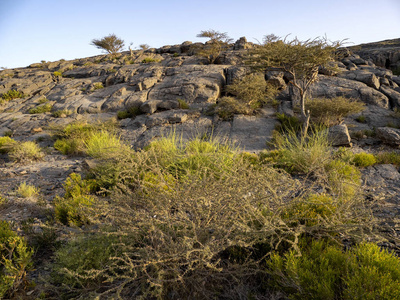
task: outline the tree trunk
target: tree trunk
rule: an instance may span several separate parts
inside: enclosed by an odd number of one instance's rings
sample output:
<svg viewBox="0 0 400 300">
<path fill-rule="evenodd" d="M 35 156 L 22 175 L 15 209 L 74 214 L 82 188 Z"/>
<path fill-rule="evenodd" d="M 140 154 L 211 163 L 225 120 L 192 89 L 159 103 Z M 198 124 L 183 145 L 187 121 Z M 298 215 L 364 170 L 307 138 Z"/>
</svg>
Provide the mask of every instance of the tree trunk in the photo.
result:
<svg viewBox="0 0 400 300">
<path fill-rule="evenodd" d="M 304 138 L 307 134 L 307 133 L 309 126 L 310 116 L 310 112 L 309 110 L 305 111 L 305 94 L 303 90 L 301 89 L 300 88 L 300 92 L 301 100 L 300 98 L 301 114 L 301 120 L 303 123 L 302 134 Z"/>
</svg>

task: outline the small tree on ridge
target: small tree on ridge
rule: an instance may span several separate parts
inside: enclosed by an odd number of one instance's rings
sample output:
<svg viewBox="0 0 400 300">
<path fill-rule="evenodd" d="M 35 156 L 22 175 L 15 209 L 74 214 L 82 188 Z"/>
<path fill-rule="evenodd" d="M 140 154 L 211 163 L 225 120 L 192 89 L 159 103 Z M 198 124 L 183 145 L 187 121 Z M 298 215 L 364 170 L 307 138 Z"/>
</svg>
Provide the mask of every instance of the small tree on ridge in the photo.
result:
<svg viewBox="0 0 400 300">
<path fill-rule="evenodd" d="M 310 87 L 318 78 L 318 70 L 320 66 L 326 66 L 328 62 L 333 61 L 337 48 L 343 43 L 339 42 L 330 42 L 325 38 L 318 38 L 301 41 L 296 38 L 292 40 L 282 39 L 272 34 L 264 37 L 263 44 L 250 51 L 250 57 L 249 61 L 256 69 L 267 70 L 270 68 L 278 68 L 287 73 L 291 79 L 289 83 L 299 92 L 300 98 L 301 121 L 303 122 L 303 133 L 306 133 L 309 125 L 310 113 L 305 110 L 305 104 L 306 92 Z"/>
<path fill-rule="evenodd" d="M 229 44 L 233 41 L 226 33 L 222 33 L 214 30 L 205 30 L 207 31 L 202 31 L 196 36 L 199 37 L 206 38 L 210 39 L 206 43 L 202 49 L 197 52 L 197 55 L 202 56 L 207 58 L 212 65 L 215 61 L 222 51 L 227 49 Z"/>
<path fill-rule="evenodd" d="M 99 49 L 105 50 L 108 53 L 114 55 L 118 52 L 122 50 L 124 46 L 124 41 L 116 36 L 115 34 L 108 34 L 110 35 L 104 37 L 101 39 L 93 39 L 90 44 L 95 46 Z"/>
</svg>

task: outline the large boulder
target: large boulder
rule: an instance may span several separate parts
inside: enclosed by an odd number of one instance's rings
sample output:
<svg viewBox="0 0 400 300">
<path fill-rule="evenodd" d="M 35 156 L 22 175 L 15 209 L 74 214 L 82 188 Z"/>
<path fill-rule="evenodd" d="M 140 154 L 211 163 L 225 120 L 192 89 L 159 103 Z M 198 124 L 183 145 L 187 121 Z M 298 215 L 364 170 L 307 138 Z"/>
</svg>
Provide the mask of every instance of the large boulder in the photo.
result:
<svg viewBox="0 0 400 300">
<path fill-rule="evenodd" d="M 400 129 L 393 128 L 387 127 L 380 127 L 376 129 L 376 136 L 384 142 L 388 144 L 395 145 L 400 145 Z"/>
<path fill-rule="evenodd" d="M 389 108 L 389 100 L 386 96 L 372 88 L 367 86 L 365 83 L 360 82 L 343 78 L 335 77 L 331 77 L 322 75 L 318 75 L 318 81 L 311 85 L 309 92 L 313 98 L 318 97 L 332 98 L 342 96 L 349 98 L 353 98 L 358 99 L 368 104 L 379 106 L 385 108 Z"/>
<path fill-rule="evenodd" d="M 359 81 L 364 83 L 368 86 L 378 90 L 380 86 L 379 80 L 374 73 L 369 72 L 362 70 L 358 69 L 353 71 L 349 71 L 338 74 L 338 77 Z"/>
<path fill-rule="evenodd" d="M 380 89 L 381 92 L 389 98 L 390 103 L 392 107 L 400 107 L 400 93 L 389 87 L 384 85 L 382 85 Z"/>
<path fill-rule="evenodd" d="M 329 128 L 328 135 L 328 139 L 332 144 L 332 146 L 351 146 L 351 139 L 348 130 L 347 126 L 344 124 L 339 124 L 341 125 L 336 125 Z"/>
</svg>

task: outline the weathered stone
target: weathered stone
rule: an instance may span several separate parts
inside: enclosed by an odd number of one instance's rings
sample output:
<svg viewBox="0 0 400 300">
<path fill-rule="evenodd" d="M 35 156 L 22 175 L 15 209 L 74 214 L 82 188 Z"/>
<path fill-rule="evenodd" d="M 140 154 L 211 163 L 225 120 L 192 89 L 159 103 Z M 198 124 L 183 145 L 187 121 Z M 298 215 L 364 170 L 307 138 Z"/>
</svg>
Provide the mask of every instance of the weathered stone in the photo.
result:
<svg viewBox="0 0 400 300">
<path fill-rule="evenodd" d="M 341 125 L 336 125 L 329 128 L 328 134 L 328 138 L 330 142 L 331 142 L 333 146 L 351 146 L 351 139 L 348 130 L 347 126 L 344 124 L 339 124 Z"/>
<path fill-rule="evenodd" d="M 319 75 L 318 78 L 319 80 L 311 86 L 309 92 L 312 97 L 320 97 L 333 98 L 339 96 L 343 96 L 348 98 L 352 98 L 359 99 L 368 104 L 376 105 L 385 108 L 389 108 L 389 100 L 386 96 L 363 83 L 356 81 L 350 80 L 343 78 L 323 76 L 325 75 Z"/>
<path fill-rule="evenodd" d="M 179 102 L 175 100 L 167 100 L 159 103 L 157 108 L 161 109 L 166 110 L 176 109 L 179 108 Z"/>
<path fill-rule="evenodd" d="M 389 98 L 390 103 L 392 107 L 400 107 L 400 93 L 385 85 L 382 85 L 380 89 L 381 92 Z"/>
<path fill-rule="evenodd" d="M 239 80 L 250 72 L 249 68 L 236 66 L 231 66 L 233 67 L 226 68 L 224 71 L 224 72 L 226 79 L 226 84 L 228 85 L 232 84 L 235 80 Z"/>
<path fill-rule="evenodd" d="M 140 108 L 141 112 L 146 113 L 153 114 L 157 109 L 159 104 L 163 102 L 162 100 L 149 100 L 145 102 L 140 106 Z"/>
<path fill-rule="evenodd" d="M 395 145 L 400 145 L 400 129 L 393 128 L 387 127 L 380 127 L 376 129 L 376 136 L 384 142 L 388 144 Z"/>
<path fill-rule="evenodd" d="M 375 74 L 365 71 L 361 70 L 353 70 L 355 71 L 350 71 L 338 74 L 338 77 L 359 81 L 364 83 L 368 85 L 368 86 L 378 90 L 380 86 L 379 80 L 375 75 Z"/>
</svg>

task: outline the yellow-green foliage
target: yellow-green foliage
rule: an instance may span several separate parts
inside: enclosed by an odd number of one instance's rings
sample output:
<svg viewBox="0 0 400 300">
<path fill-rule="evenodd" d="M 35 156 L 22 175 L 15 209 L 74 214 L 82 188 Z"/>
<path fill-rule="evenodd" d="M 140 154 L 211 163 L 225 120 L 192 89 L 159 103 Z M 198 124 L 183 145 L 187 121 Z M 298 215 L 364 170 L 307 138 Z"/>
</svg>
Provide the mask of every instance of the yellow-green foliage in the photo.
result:
<svg viewBox="0 0 400 300">
<path fill-rule="evenodd" d="M 361 102 L 351 99 L 343 97 L 336 97 L 331 99 L 325 98 L 315 98 L 306 101 L 306 109 L 310 110 L 311 116 L 311 120 L 313 123 L 323 125 L 328 127 L 334 125 L 339 124 L 343 118 L 349 115 L 359 113 L 365 109 L 365 104 Z"/>
<path fill-rule="evenodd" d="M 63 116 L 66 117 L 72 114 L 72 111 L 68 110 L 57 110 L 52 113 L 52 116 L 55 118 L 59 118 Z"/>
<path fill-rule="evenodd" d="M 196 50 L 196 55 L 206 58 L 209 62 L 209 63 L 213 64 L 221 53 L 221 52 L 225 50 L 229 47 L 229 43 L 233 40 L 225 33 L 223 33 L 213 30 L 206 30 L 200 32 L 196 37 L 207 38 L 210 40 L 201 47 L 198 47 L 197 52 Z"/>
<path fill-rule="evenodd" d="M 57 284 L 69 286 L 73 288 L 80 288 L 84 285 L 84 288 L 90 289 L 100 285 L 107 277 L 107 271 L 104 275 L 100 274 L 90 274 L 90 270 L 95 269 L 101 269 L 105 271 L 108 265 L 112 264 L 113 260 L 110 260 L 110 257 L 115 257 L 122 254 L 117 252 L 118 238 L 108 235 L 97 234 L 79 238 L 70 242 L 56 251 L 55 256 L 56 262 L 54 266 L 52 277 L 52 281 Z M 69 270 L 73 270 L 74 274 L 67 271 Z"/>
<path fill-rule="evenodd" d="M 95 197 L 89 194 L 94 190 L 95 185 L 93 180 L 83 180 L 79 174 L 71 173 L 64 183 L 65 195 L 62 197 L 57 196 L 54 202 L 55 208 L 55 215 L 57 220 L 66 225 L 73 225 L 80 226 L 89 222 L 87 215 L 87 209 L 92 206 L 95 200 Z"/>
<path fill-rule="evenodd" d="M 13 294 L 20 288 L 23 288 L 27 284 L 26 278 L 27 272 L 31 270 L 32 266 L 32 260 L 33 250 L 28 247 L 24 238 L 19 236 L 11 230 L 10 225 L 5 221 L 0 221 L 0 299 L 10 299 Z"/>
<path fill-rule="evenodd" d="M 13 160 L 17 162 L 26 162 L 38 160 L 42 159 L 44 155 L 40 148 L 36 143 L 31 141 L 26 141 L 28 142 L 23 142 L 12 144 L 12 146 L 8 153 L 9 157 Z"/>
<path fill-rule="evenodd" d="M 330 152 L 330 145 L 327 138 L 327 131 L 322 131 L 316 132 L 298 137 L 295 132 L 291 131 L 286 134 L 276 134 L 274 139 L 276 148 L 279 152 L 278 160 L 278 164 L 284 166 L 289 172 L 298 173 L 305 173 L 303 174 L 320 172 L 331 159 Z"/>
<path fill-rule="evenodd" d="M 112 154 L 119 151 L 129 151 L 129 147 L 124 145 L 116 135 L 104 130 L 101 130 L 96 132 L 92 132 L 86 140 L 85 143 L 86 149 L 86 153 L 90 156 L 97 158 L 103 158 Z"/>
<path fill-rule="evenodd" d="M 339 205 L 340 207 L 340 203 L 335 199 L 333 197 L 326 194 L 312 194 L 305 199 L 298 199 L 292 202 L 291 206 L 287 210 L 283 212 L 282 218 L 292 220 L 294 226 L 300 224 L 308 226 L 314 226 L 322 222 L 325 222 L 331 218 L 337 211 Z"/>
<path fill-rule="evenodd" d="M 394 152 L 394 151 L 392 152 L 380 152 L 376 154 L 377 163 L 382 164 L 391 164 L 400 165 L 400 153 Z M 1 150 L 1 145 L 0 147 L 0 152 Z"/>
<path fill-rule="evenodd" d="M 338 245 L 330 245 L 323 241 L 314 241 L 307 243 L 303 241 L 301 257 L 294 251 L 290 251 L 282 256 L 276 253 L 272 255 L 268 265 L 268 271 L 272 274 L 272 278 L 279 290 L 283 290 L 290 299 L 385 299 L 400 299 L 400 259 L 375 245 L 371 243 L 363 243 L 350 250 L 344 252 Z"/>
<path fill-rule="evenodd" d="M 356 166 L 361 167 L 367 167 L 373 165 L 377 163 L 377 161 L 374 155 L 363 152 L 362 152 L 354 155 L 353 162 Z"/>
<path fill-rule="evenodd" d="M 13 144 L 17 143 L 16 141 L 9 137 L 5 136 L 6 137 L 0 137 L 0 153 L 3 154 L 8 153 L 11 149 Z"/>
<path fill-rule="evenodd" d="M 134 118 L 136 116 L 142 113 L 141 112 L 139 108 L 140 107 L 131 107 L 126 110 L 120 111 L 117 112 L 117 115 L 118 119 Z"/>
<path fill-rule="evenodd" d="M 50 112 L 53 106 L 52 104 L 47 103 L 42 105 L 41 105 L 31 109 L 29 111 L 30 114 L 36 114 Z"/>
<path fill-rule="evenodd" d="M 332 191 L 345 199 L 348 199 L 354 197 L 358 191 L 360 187 L 360 177 L 361 179 L 360 171 L 356 167 L 345 162 L 341 160 L 336 159 L 328 163 L 325 167 L 327 174 L 329 185 Z"/>
<path fill-rule="evenodd" d="M 264 75 L 260 73 L 253 73 L 248 75 L 247 75 L 240 79 L 235 80 L 231 85 L 226 85 L 226 91 L 234 95 L 238 98 L 242 100 L 247 104 L 253 109 L 258 108 L 269 100 L 273 99 L 277 92 L 273 87 L 267 84 L 264 78 Z"/>
<path fill-rule="evenodd" d="M 25 97 L 25 96 L 22 92 L 15 90 L 10 90 L 7 92 L 2 94 L 0 101 L 0 104 L 14 99 L 21 98 Z"/>
<path fill-rule="evenodd" d="M 39 192 L 39 190 L 33 185 L 27 185 L 25 181 L 18 186 L 17 192 L 21 197 L 25 198 L 29 198 L 34 196 L 38 194 Z"/>
<path fill-rule="evenodd" d="M 54 71 L 56 72 L 53 72 L 53 75 L 57 77 L 62 77 L 62 72 L 58 71 Z"/>
<path fill-rule="evenodd" d="M 102 83 L 103 82 L 96 82 L 96 84 L 95 82 L 93 86 L 94 90 L 100 89 L 103 89 L 104 87 Z"/>
<path fill-rule="evenodd" d="M 177 99 L 177 100 L 179 104 L 179 108 L 182 109 L 188 109 L 190 108 L 186 101 L 182 99 Z"/>
<path fill-rule="evenodd" d="M 302 128 L 302 124 L 299 119 L 295 116 L 289 116 L 282 113 L 277 113 L 276 115 L 278 120 L 280 121 L 280 125 L 276 126 L 276 130 L 280 133 L 296 132 L 300 132 L 301 128 Z"/>
<path fill-rule="evenodd" d="M 231 292 L 231 286 L 225 284 L 233 275 L 242 284 L 249 274 L 260 274 L 260 267 L 265 265 L 258 258 L 265 258 L 274 249 L 284 244 L 288 248 L 297 248 L 300 234 L 330 237 L 352 236 L 354 230 L 358 235 L 369 224 L 368 211 L 363 211 L 360 199 L 344 199 L 327 184 L 328 180 L 319 181 L 326 193 L 316 194 L 314 186 L 308 187 L 281 170 L 277 170 L 258 162 L 256 156 L 249 154 L 239 155 L 232 146 L 198 138 L 185 143 L 175 135 L 154 141 L 143 150 L 137 152 L 130 149 L 97 159 L 98 165 L 91 172 L 97 188 L 106 188 L 107 198 L 79 204 L 80 197 L 92 197 L 91 190 L 82 188 L 88 185 L 80 177 L 69 185 L 80 189 L 70 194 L 67 187 L 65 198 L 56 200 L 57 206 L 68 200 L 69 206 L 60 214 L 56 207 L 57 219 L 70 224 L 68 211 L 72 211 L 78 225 L 90 221 L 99 225 L 99 230 L 103 232 L 98 243 L 89 243 L 90 236 L 72 243 L 56 257 L 57 271 L 56 289 L 67 297 L 91 298 L 87 295 L 88 290 L 98 293 L 108 291 L 107 297 L 117 297 L 118 292 L 131 298 L 152 298 L 167 299 L 173 292 L 176 299 L 193 298 L 217 299 L 221 295 Z M 79 198 L 77 203 L 69 199 Z"/>
<path fill-rule="evenodd" d="M 213 108 L 213 112 L 217 114 L 218 114 L 218 116 L 224 120 L 229 120 L 233 119 L 234 114 L 242 114 L 249 115 L 253 113 L 253 109 L 250 108 L 247 104 L 240 100 L 232 97 L 223 97 L 219 99 L 218 99 L 217 103 Z"/>
<path fill-rule="evenodd" d="M 158 62 L 160 61 L 151 57 L 147 57 L 143 59 L 142 62 L 143 63 L 149 63 Z"/>
</svg>

